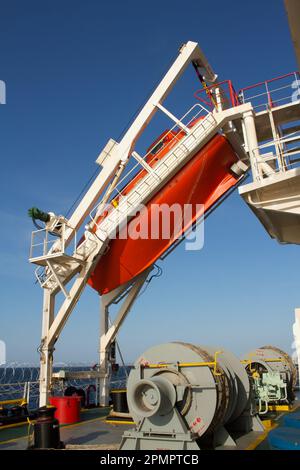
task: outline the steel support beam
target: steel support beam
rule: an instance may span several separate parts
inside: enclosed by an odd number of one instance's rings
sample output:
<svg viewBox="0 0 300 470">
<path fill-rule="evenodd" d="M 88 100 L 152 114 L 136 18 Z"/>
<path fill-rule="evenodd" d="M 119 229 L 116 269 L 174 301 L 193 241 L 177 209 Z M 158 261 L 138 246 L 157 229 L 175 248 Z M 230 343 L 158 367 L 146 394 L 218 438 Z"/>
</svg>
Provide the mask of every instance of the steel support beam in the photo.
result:
<svg viewBox="0 0 300 470">
<path fill-rule="evenodd" d="M 50 347 L 48 342 L 49 330 L 53 322 L 54 316 L 54 308 L 55 304 L 54 301 L 54 297 L 49 290 L 45 289 L 44 290 L 43 308 L 42 331 L 42 335 L 40 347 L 40 367 L 39 390 L 40 388 L 39 405 L 44 406 L 48 404 L 48 399 L 50 391 L 52 375 L 53 361 L 53 349 Z"/>
<path fill-rule="evenodd" d="M 251 168 L 253 179 L 256 181 L 260 179 L 262 175 L 260 168 L 257 162 L 259 155 L 257 136 L 256 132 L 254 116 L 253 110 L 250 110 L 244 113 L 243 120 L 244 124 L 243 129 L 245 133 L 244 138 L 249 153 Z"/>
<path fill-rule="evenodd" d="M 109 385 L 111 377 L 109 359 L 109 352 L 111 344 L 115 339 L 118 332 L 126 318 L 146 280 L 148 275 L 152 269 L 152 267 L 146 270 L 137 277 L 128 292 L 115 318 L 110 325 L 109 318 L 109 308 L 116 298 L 116 292 L 110 293 L 102 296 L 100 308 L 100 317 L 101 333 L 99 345 L 99 365 L 100 371 L 99 396 L 99 400 L 100 406 L 107 406 L 109 402 Z M 127 288 L 126 286 L 123 290 L 124 292 Z M 119 289 L 119 294 L 123 293 Z"/>
</svg>

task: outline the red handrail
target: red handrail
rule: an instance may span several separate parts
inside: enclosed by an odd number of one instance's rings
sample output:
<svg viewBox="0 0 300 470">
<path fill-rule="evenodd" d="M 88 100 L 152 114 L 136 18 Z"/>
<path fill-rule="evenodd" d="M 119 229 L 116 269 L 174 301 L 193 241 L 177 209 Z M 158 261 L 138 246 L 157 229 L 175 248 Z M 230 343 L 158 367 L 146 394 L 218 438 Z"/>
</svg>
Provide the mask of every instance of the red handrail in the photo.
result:
<svg viewBox="0 0 300 470">
<path fill-rule="evenodd" d="M 229 92 L 229 99 L 233 107 L 238 105 L 240 104 L 238 98 L 238 96 L 234 88 L 231 80 L 225 80 L 209 86 L 208 87 L 197 90 L 194 94 L 195 98 L 201 101 L 207 105 L 211 107 L 214 107 L 215 105 L 211 96 L 209 96 L 210 100 L 210 102 L 205 100 L 201 97 L 199 95 L 204 93 L 208 94 L 212 89 L 219 87 L 226 84 L 228 88 L 227 93 Z M 225 92 L 226 94 L 226 90 L 222 90 Z"/>
<path fill-rule="evenodd" d="M 244 91 L 247 90 L 263 85 L 265 85 L 268 83 L 285 78 L 289 76 L 296 76 L 300 77 L 300 75 L 298 71 L 294 71 L 296 72 L 293 72 L 267 80 L 260 82 L 257 83 L 253 85 L 247 86 L 249 87 L 244 87 L 240 89 L 238 94 L 239 94 Z"/>
</svg>

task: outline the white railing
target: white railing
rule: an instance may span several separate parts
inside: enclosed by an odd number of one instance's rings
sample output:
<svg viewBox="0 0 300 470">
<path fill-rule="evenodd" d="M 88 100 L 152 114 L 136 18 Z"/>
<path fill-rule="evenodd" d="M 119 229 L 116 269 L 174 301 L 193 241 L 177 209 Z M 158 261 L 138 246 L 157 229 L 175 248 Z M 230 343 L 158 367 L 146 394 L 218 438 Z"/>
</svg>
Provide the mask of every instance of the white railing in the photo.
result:
<svg viewBox="0 0 300 470">
<path fill-rule="evenodd" d="M 155 143 L 142 158 L 145 161 L 150 165 L 156 157 L 157 154 L 163 151 L 166 147 L 172 145 L 176 145 L 180 141 L 182 137 L 178 137 L 177 133 L 184 131 L 176 123 L 160 140 L 155 142 Z M 187 127 L 191 125 L 193 121 L 201 117 L 202 116 L 206 116 L 209 112 L 205 107 L 199 104 L 194 104 L 179 120 L 179 122 Z M 140 163 L 136 163 L 122 178 L 118 183 L 117 187 L 116 185 L 114 196 L 120 195 L 122 190 L 126 189 L 126 181 L 132 181 L 137 172 L 141 169 Z M 160 149 L 154 154 L 152 159 L 148 160 L 148 157 L 152 156 L 153 151 L 157 146 Z M 171 140 L 165 143 L 164 142 L 167 136 L 171 136 Z"/>
<path fill-rule="evenodd" d="M 253 150 L 253 160 L 255 163 L 257 174 L 264 174 L 266 177 L 271 176 L 280 172 L 285 172 L 289 170 L 300 166 L 300 131 L 297 131 L 281 138 L 279 138 L 263 144 Z M 262 173 L 262 169 L 263 163 L 267 163 L 269 167 L 267 171 L 265 165 Z M 259 151 L 260 157 L 256 156 Z M 298 143 L 298 147 L 294 145 Z"/>
<path fill-rule="evenodd" d="M 55 231 L 46 227 L 38 230 L 33 231 L 31 237 L 30 256 L 30 260 L 34 260 L 35 258 L 39 258 L 44 257 L 50 254 L 56 255 L 65 253 L 65 238 L 66 230 L 72 230 L 73 234 L 73 243 L 70 248 L 70 252 L 74 252 L 76 248 L 77 242 L 76 231 L 71 227 L 67 221 L 59 222 L 59 230 L 57 224 Z"/>
<path fill-rule="evenodd" d="M 38 402 L 39 394 L 39 381 L 25 381 L 27 382 L 7 383 L 0 383 L 0 403 L 4 407 L 8 405 L 15 406 L 24 404 L 32 407 Z"/>
<path fill-rule="evenodd" d="M 253 107 L 256 112 L 264 111 L 269 108 L 273 108 L 296 101 L 300 99 L 300 83 L 299 72 L 293 72 L 288 74 L 247 87 L 240 90 L 238 95 L 241 103 L 251 102 Z"/>
<path fill-rule="evenodd" d="M 149 172 L 145 171 L 145 175 L 137 183 L 131 191 L 125 196 L 122 193 L 127 187 L 120 188 L 126 179 L 131 176 L 130 182 L 134 181 L 133 171 L 141 168 L 139 163 L 134 166 L 121 180 L 112 195 L 111 201 L 117 198 L 117 204 L 114 209 L 111 205 L 105 217 L 101 218 L 101 213 L 107 209 L 102 208 L 101 202 L 91 211 L 90 216 L 93 221 L 98 228 L 107 235 L 119 225 L 123 216 L 128 215 L 148 195 L 155 189 L 166 176 L 172 172 L 187 155 L 191 153 L 194 149 L 206 135 L 210 133 L 212 129 L 216 124 L 216 120 L 211 112 L 210 114 L 202 105 L 196 104 L 184 115 L 180 122 L 184 124 L 183 120 L 192 112 L 196 110 L 185 126 L 190 125 L 193 121 L 200 117 L 201 113 L 205 110 L 206 115 L 203 119 L 198 121 L 195 125 L 189 128 L 187 133 L 183 135 L 184 131 L 177 124 L 167 133 L 172 135 L 172 139 L 159 149 L 159 153 L 168 146 L 169 149 L 164 157 L 159 160 L 153 166 Z M 155 147 L 165 139 L 167 134 L 165 134 L 161 140 L 155 143 L 142 159 L 147 159 Z M 153 159 L 146 163 L 149 163 L 157 156 L 153 154 Z M 176 135 L 180 133 L 180 136 Z"/>
<path fill-rule="evenodd" d="M 57 286 L 57 282 L 48 267 L 40 266 L 39 266 L 35 269 L 34 273 L 35 277 L 42 288 L 46 287 L 50 289 L 54 288 Z"/>
</svg>

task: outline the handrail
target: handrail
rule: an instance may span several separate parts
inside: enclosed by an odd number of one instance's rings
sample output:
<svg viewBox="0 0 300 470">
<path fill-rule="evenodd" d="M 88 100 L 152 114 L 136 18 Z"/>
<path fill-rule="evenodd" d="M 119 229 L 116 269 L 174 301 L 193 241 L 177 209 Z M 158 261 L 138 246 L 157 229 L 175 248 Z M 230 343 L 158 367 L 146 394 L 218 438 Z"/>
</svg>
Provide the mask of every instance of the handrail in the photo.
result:
<svg viewBox="0 0 300 470">
<path fill-rule="evenodd" d="M 141 164 L 138 162 L 120 179 L 112 194 L 112 200 L 119 197 L 122 198 L 122 193 L 127 187 L 134 179 L 137 175 L 137 173 L 133 173 L 140 167 L 142 170 Z M 172 139 L 165 144 L 170 146 L 170 152 L 172 141 L 177 143 L 180 141 L 182 144 L 184 139 L 179 139 L 176 132 L 174 132 L 177 127 L 178 129 L 178 125 L 176 122 L 160 140 L 155 142 L 148 151 L 141 159 L 146 160 L 148 156 L 151 156 L 153 149 L 158 145 L 165 140 L 167 135 L 171 135 Z M 200 116 L 202 112 L 205 112 L 207 117 L 209 115 L 209 111 L 202 105 L 196 102 L 179 120 L 181 123 L 193 110 L 197 110 L 195 112 L 185 125 L 190 126 L 192 122 Z M 90 213 L 90 218 L 98 227 L 98 223 L 95 219 L 98 209 L 101 205 L 101 200 L 92 210 Z M 152 159 L 147 163 L 149 164 L 155 159 L 156 155 L 154 155 Z M 131 179 L 122 187 L 125 182 L 131 175 Z M 160 152 L 164 149 L 164 145 L 159 151 Z M 180 129 L 179 132 L 185 132 Z M 153 166 L 153 172 L 156 170 Z M 192 128 L 190 128 L 190 129 L 192 133 Z"/>
<path fill-rule="evenodd" d="M 167 368 L 171 366 L 175 366 L 179 368 L 200 367 L 208 367 L 212 369 L 212 373 L 216 376 L 223 375 L 221 374 L 223 373 L 218 371 L 218 367 L 217 356 L 223 352 L 224 351 L 216 351 L 214 355 L 214 361 L 191 362 L 187 363 L 182 363 L 178 362 L 174 363 L 147 363 L 147 362 L 140 364 L 142 368 L 147 369 L 160 369 Z"/>
<path fill-rule="evenodd" d="M 239 90 L 238 94 L 243 91 L 257 87 L 265 84 L 268 83 L 282 79 L 292 75 L 300 77 L 300 75 L 299 71 L 295 71 L 287 74 L 282 75 L 277 77 L 260 82 L 257 83 L 249 86 L 248 87 L 244 87 Z"/>
<path fill-rule="evenodd" d="M 288 135 L 274 139 L 259 146 L 252 150 L 253 155 L 257 168 L 265 162 L 271 161 L 275 162 L 274 168 L 270 166 L 268 171 L 264 170 L 265 175 L 268 176 L 295 168 L 299 168 L 300 159 L 295 157 L 300 154 L 300 147 L 295 146 L 300 140 L 300 134 L 299 130 Z M 280 146 L 280 150 L 278 152 L 278 146 Z M 260 156 L 256 156 L 258 152 Z"/>
<path fill-rule="evenodd" d="M 294 82 L 300 92 L 300 76 L 298 71 L 294 71 L 274 78 L 259 82 L 258 83 L 241 88 L 238 93 L 239 100 L 243 103 L 248 102 L 258 101 L 259 98 L 261 102 L 262 97 L 267 96 L 266 102 L 253 103 L 253 107 L 256 108 L 268 106 L 269 108 L 273 108 L 278 105 L 279 102 L 285 101 L 285 100 L 289 102 L 293 101 L 293 93 L 287 96 L 282 96 L 283 91 L 281 90 L 287 89 L 292 87 Z M 280 86 L 276 88 L 272 88 L 270 85 L 275 82 L 289 78 L 290 77 L 294 77 L 293 82 L 290 81 L 288 85 Z M 247 96 L 249 91 L 255 89 L 264 90 L 255 94 Z"/>
<path fill-rule="evenodd" d="M 32 231 L 31 238 L 30 255 L 29 259 L 31 260 L 52 254 L 65 253 L 65 234 L 66 228 L 72 230 L 74 234 L 74 249 L 77 245 L 77 234 L 75 229 L 66 221 L 61 221 L 61 228 L 59 232 L 55 232 L 47 227 Z M 58 240 L 62 243 L 61 244 L 58 251 L 54 251 L 52 248 Z M 37 247 L 42 247 L 42 252 L 38 254 L 35 253 Z M 40 236 L 40 241 L 36 243 L 36 238 Z M 50 234 L 53 238 L 49 238 Z M 74 250 L 71 246 L 71 250 L 75 251 Z"/>
<path fill-rule="evenodd" d="M 196 103 L 179 119 L 179 122 L 182 122 L 195 108 L 200 107 L 200 111 L 196 112 L 186 125 L 188 127 L 194 119 L 196 119 L 202 111 L 204 111 L 208 114 L 208 110 L 200 104 Z M 174 140 L 178 137 L 173 132 L 177 127 L 178 129 L 178 125 L 176 122 L 176 124 L 172 126 L 170 130 L 158 141 L 154 142 L 156 143 L 149 149 L 149 151 L 142 157 L 144 161 L 152 152 L 155 147 L 162 142 L 163 142 L 167 135 L 171 134 Z M 127 178 L 136 168 L 140 166 L 140 164 L 138 163 L 134 165 L 134 166 L 130 171 L 126 173 L 123 177 L 118 183 L 117 187 L 114 189 L 116 189 L 121 186 L 121 185 Z M 163 146 L 160 150 L 160 151 L 163 150 Z M 153 156 L 153 159 L 149 162 L 151 163 L 154 158 Z M 168 144 L 170 143 L 169 141 Z M 121 188 L 124 189 L 126 188 Z"/>
<path fill-rule="evenodd" d="M 0 403 L 0 408 L 2 405 L 19 404 L 20 402 L 21 406 L 27 404 L 27 400 L 22 397 L 21 398 L 15 399 L 1 400 Z"/>
<path fill-rule="evenodd" d="M 214 123 L 216 122 L 215 118 L 211 112 L 207 116 L 193 127 L 191 128 L 191 132 L 183 137 L 177 143 L 186 149 L 183 152 L 185 155 L 188 150 L 185 144 L 187 139 L 194 135 L 196 131 L 200 126 L 203 130 L 205 136 L 212 125 L 210 119 L 212 119 Z M 135 194 L 137 194 L 139 200 L 145 195 L 145 189 L 142 194 L 138 191 L 141 185 L 145 185 L 149 188 L 151 185 L 148 180 L 153 178 L 154 171 L 153 171 L 141 179 L 141 180 L 131 192 L 124 198 L 125 202 L 121 201 L 117 208 L 118 209 L 115 215 L 119 213 L 120 208 L 124 206 L 124 204 L 130 206 L 132 205 L 129 199 Z M 166 172 L 170 171 L 170 166 L 167 165 L 166 162 L 176 151 L 176 146 L 171 147 L 161 160 L 157 162 L 157 164 L 155 167 L 156 172 L 162 168 L 166 166 L 166 170 L 160 173 L 160 177 L 164 177 Z M 97 208 L 99 205 L 99 203 L 90 214 L 91 218 L 95 224 L 99 228 L 101 224 L 101 230 L 106 231 L 105 226 L 112 221 L 109 216 L 105 217 L 99 222 L 94 219 L 94 217 L 102 217 L 98 214 L 97 216 Z M 96 212 L 96 216 L 92 216 L 94 211 Z M 205 127 L 208 123 L 210 127 Z M 178 158 L 176 156 L 176 161 Z M 173 161 L 172 165 L 175 163 Z"/>
</svg>

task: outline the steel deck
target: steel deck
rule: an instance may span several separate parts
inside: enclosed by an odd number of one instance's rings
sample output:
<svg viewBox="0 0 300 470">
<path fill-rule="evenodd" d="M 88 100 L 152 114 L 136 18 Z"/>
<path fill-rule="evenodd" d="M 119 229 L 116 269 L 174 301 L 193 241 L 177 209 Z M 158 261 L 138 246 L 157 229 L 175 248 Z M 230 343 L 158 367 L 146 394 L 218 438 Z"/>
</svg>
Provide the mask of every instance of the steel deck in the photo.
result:
<svg viewBox="0 0 300 470">
<path fill-rule="evenodd" d="M 61 427 L 61 439 L 65 444 L 67 449 L 107 450 L 114 449 L 118 449 L 124 431 L 133 427 L 133 425 L 125 424 L 109 424 L 105 422 L 109 409 L 107 408 L 84 410 L 82 413 L 82 420 L 78 423 Z M 271 417 L 274 421 L 273 424 L 262 433 L 253 431 L 246 435 L 235 439 L 238 446 L 234 447 L 219 448 L 218 450 L 266 450 L 269 448 L 267 438 L 269 431 L 282 424 L 283 416 L 287 413 L 273 413 Z M 0 430 L 0 450 L 23 450 L 27 448 L 28 437 L 28 425 L 24 424 L 19 426 L 9 427 Z M 294 411 L 300 408 L 299 400 L 297 400 L 291 411 Z"/>
</svg>

